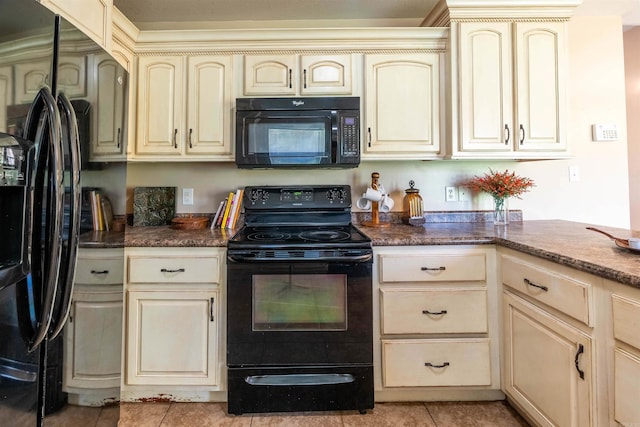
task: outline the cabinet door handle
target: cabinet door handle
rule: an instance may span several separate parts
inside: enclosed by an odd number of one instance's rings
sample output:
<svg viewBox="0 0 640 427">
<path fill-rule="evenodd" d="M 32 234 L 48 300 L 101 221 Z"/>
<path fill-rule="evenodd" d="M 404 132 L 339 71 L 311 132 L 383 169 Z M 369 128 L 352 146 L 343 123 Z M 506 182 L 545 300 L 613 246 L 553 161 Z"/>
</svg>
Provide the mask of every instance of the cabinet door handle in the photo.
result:
<svg viewBox="0 0 640 427">
<path fill-rule="evenodd" d="M 303 86 L 306 90 L 307 86 L 307 71 L 305 68 L 303 71 Z"/>
<path fill-rule="evenodd" d="M 525 139 L 525 130 L 522 124 L 521 123 L 519 127 L 520 129 L 521 137 L 520 141 L 520 145 L 522 145 Z"/>
<path fill-rule="evenodd" d="M 442 310 L 438 312 L 432 312 L 428 310 L 423 310 L 422 313 L 426 315 L 442 315 L 447 314 L 447 310 Z"/>
<path fill-rule="evenodd" d="M 439 365 L 433 364 L 429 362 L 427 362 L 424 364 L 426 367 L 439 368 L 444 368 L 448 366 L 450 366 L 450 364 L 449 362 L 445 362 Z"/>
<path fill-rule="evenodd" d="M 189 130 L 188 144 L 189 142 L 189 148 L 193 148 L 192 145 L 192 133 L 193 131 L 191 127 Z"/>
<path fill-rule="evenodd" d="M 178 131 L 179 130 L 175 129 L 174 128 L 173 141 L 174 148 L 177 148 L 177 135 Z"/>
<path fill-rule="evenodd" d="M 214 320 L 214 307 L 215 299 L 216 298 L 212 297 L 210 299 L 210 321 L 213 322 Z"/>
<path fill-rule="evenodd" d="M 70 303 L 69 318 L 69 322 L 72 323 L 73 323 L 73 316 L 75 304 L 74 305 L 75 301 L 72 300 Z"/>
<path fill-rule="evenodd" d="M 446 269 L 446 267 L 445 266 L 441 266 L 439 267 L 421 267 L 421 271 L 445 271 Z"/>
<path fill-rule="evenodd" d="M 90 270 L 91 274 L 98 275 L 105 275 L 109 273 L 109 270 Z"/>
<path fill-rule="evenodd" d="M 292 88 L 292 69 L 289 69 L 289 88 Z"/>
<path fill-rule="evenodd" d="M 164 273 L 174 273 L 185 272 L 185 270 L 184 268 L 174 269 L 170 269 L 162 268 L 160 271 Z"/>
<path fill-rule="evenodd" d="M 507 145 L 509 144 L 510 136 L 510 130 L 508 124 L 505 124 L 505 133 L 506 131 L 505 145 Z"/>
<path fill-rule="evenodd" d="M 118 128 L 117 131 L 117 148 L 120 148 L 121 144 L 121 128 Z"/>
<path fill-rule="evenodd" d="M 579 364 L 579 359 L 581 354 L 584 353 L 584 346 L 581 344 L 579 344 L 578 349 L 575 356 L 575 366 L 580 378 L 584 380 L 584 371 L 580 369 Z"/>
<path fill-rule="evenodd" d="M 529 279 L 525 278 L 524 281 L 525 284 L 542 290 L 546 292 L 548 291 L 548 287 L 546 286 L 536 284 L 530 281 Z"/>
<path fill-rule="evenodd" d="M 368 127 L 368 147 L 371 147 L 372 140 L 371 129 L 372 128 Z"/>
</svg>

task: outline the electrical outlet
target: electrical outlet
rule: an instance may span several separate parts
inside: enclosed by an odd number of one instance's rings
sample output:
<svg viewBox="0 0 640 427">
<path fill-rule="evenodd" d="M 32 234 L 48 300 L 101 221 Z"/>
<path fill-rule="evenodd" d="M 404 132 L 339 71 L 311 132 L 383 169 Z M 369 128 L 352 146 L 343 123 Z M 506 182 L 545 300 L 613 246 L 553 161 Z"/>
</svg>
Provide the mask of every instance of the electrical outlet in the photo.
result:
<svg viewBox="0 0 640 427">
<path fill-rule="evenodd" d="M 457 201 L 456 187 L 448 186 L 449 187 L 445 187 L 445 200 L 448 202 L 453 202 Z"/>
<path fill-rule="evenodd" d="M 182 197 L 182 204 L 185 205 L 193 205 L 194 203 L 194 189 L 192 188 L 183 188 Z"/>
<path fill-rule="evenodd" d="M 569 166 L 569 181 L 571 182 L 575 182 L 580 181 L 580 176 L 579 167 L 577 166 Z"/>
<path fill-rule="evenodd" d="M 470 192 L 469 188 L 464 186 L 460 186 L 459 188 L 458 186 L 458 200 L 461 202 L 466 202 L 471 200 Z"/>
</svg>

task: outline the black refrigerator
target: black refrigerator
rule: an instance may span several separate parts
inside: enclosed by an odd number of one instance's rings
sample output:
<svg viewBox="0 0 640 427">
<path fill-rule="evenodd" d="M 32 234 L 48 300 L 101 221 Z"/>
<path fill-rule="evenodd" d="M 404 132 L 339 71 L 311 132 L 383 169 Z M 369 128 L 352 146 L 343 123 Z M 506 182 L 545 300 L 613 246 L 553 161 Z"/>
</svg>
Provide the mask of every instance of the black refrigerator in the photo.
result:
<svg viewBox="0 0 640 427">
<path fill-rule="evenodd" d="M 69 314 L 81 224 L 81 169 L 92 169 L 85 151 L 89 149 L 90 128 L 86 123 L 90 118 L 90 105 L 82 99 L 82 94 L 65 95 L 65 82 L 58 82 L 60 66 L 70 49 L 64 47 L 65 37 L 72 39 L 75 46 L 83 46 L 82 51 L 97 52 L 99 46 L 87 48 L 90 39 L 78 40 L 79 31 L 34 0 L 1 0 L 0 5 L 0 426 L 44 426 L 47 415 L 55 413 L 66 405 L 66 394 L 62 391 L 63 357 L 62 333 Z"/>
</svg>

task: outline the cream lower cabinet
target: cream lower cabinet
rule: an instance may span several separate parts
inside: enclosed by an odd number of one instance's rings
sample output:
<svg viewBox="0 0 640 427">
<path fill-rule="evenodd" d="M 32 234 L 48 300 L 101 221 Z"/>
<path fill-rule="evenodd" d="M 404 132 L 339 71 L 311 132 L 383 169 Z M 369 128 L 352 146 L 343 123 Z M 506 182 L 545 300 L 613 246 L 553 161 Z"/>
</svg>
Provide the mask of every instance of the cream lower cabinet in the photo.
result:
<svg viewBox="0 0 640 427">
<path fill-rule="evenodd" d="M 596 416 L 596 358 L 593 307 L 593 288 L 599 279 L 584 273 L 546 261 L 508 251 L 500 255 L 501 278 L 504 290 L 502 297 L 503 327 L 503 388 L 508 397 L 534 424 L 542 426 L 599 426 Z"/>
<path fill-rule="evenodd" d="M 363 125 L 364 133 L 362 139 L 363 159 L 421 159 L 442 157 L 440 129 L 440 122 L 443 97 L 440 89 L 441 57 L 438 53 L 399 53 L 395 54 L 365 54 L 365 92 Z"/>
<path fill-rule="evenodd" d="M 63 390 L 68 393 L 70 403 L 88 406 L 101 406 L 119 399 L 119 394 L 122 344 L 123 292 L 123 249 L 79 249 L 75 281 L 69 317 L 64 330 L 64 367 Z"/>
<path fill-rule="evenodd" d="M 374 269 L 374 301 L 379 308 L 374 325 L 374 361 L 376 369 L 376 396 L 378 400 L 425 400 L 437 399 L 472 400 L 501 398 L 500 385 L 498 329 L 497 318 L 488 316 L 496 311 L 497 298 L 494 271 L 490 266 L 494 264 L 494 249 L 477 247 L 376 247 Z"/>
<path fill-rule="evenodd" d="M 462 158 L 541 158 L 566 156 L 567 146 L 565 125 L 567 57 L 565 35 L 566 27 L 564 22 L 488 22 L 464 22 L 452 24 L 452 44 L 456 53 L 453 58 L 454 79 L 457 83 L 458 101 L 453 104 L 454 108 L 452 156 Z"/>
<path fill-rule="evenodd" d="M 224 248 L 126 248 L 125 311 L 126 315 L 125 340 L 126 344 L 122 400 L 127 401 L 164 396 L 164 399 L 198 401 L 217 400 L 213 393 L 224 389 L 222 377 L 224 362 L 224 351 L 222 329 L 224 324 L 222 308 L 224 271 Z"/>
<path fill-rule="evenodd" d="M 178 161 L 195 160 L 232 160 L 231 125 L 232 96 L 231 91 L 232 73 L 232 56 L 195 56 L 191 57 L 166 55 L 167 56 L 142 56 L 138 58 L 137 84 L 138 88 L 136 125 L 137 135 L 134 158 L 145 160 L 174 160 Z"/>
<path fill-rule="evenodd" d="M 618 286 L 611 296 L 611 301 L 613 325 L 613 334 L 615 341 L 613 349 L 613 419 L 622 426 L 633 426 L 640 425 L 640 290 L 636 289 L 624 288 Z"/>
</svg>

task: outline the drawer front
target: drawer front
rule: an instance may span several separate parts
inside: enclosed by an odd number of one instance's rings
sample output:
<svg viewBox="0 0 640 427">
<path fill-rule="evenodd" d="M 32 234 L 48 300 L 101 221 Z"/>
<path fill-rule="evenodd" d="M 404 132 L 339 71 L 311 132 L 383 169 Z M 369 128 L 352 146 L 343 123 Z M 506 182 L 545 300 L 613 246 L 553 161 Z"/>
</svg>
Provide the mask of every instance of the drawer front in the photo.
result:
<svg viewBox="0 0 640 427">
<path fill-rule="evenodd" d="M 122 257 L 116 258 L 107 258 L 103 259 L 78 257 L 76 266 L 75 281 L 76 284 L 104 285 L 122 284 L 124 279 L 123 270 L 124 263 Z"/>
<path fill-rule="evenodd" d="M 468 340 L 383 340 L 383 386 L 388 387 L 453 386 L 471 386 L 490 385 L 491 377 L 489 339 L 470 339 Z"/>
<path fill-rule="evenodd" d="M 461 290 L 381 289 L 382 329 L 383 334 L 440 333 L 487 333 L 487 298 L 485 289 Z"/>
<path fill-rule="evenodd" d="M 523 262 L 519 260 L 503 255 L 501 272 L 503 285 L 504 284 L 525 294 L 532 298 L 558 310 L 586 324 L 591 325 L 590 313 L 591 285 L 568 278 Z"/>
<path fill-rule="evenodd" d="M 614 412 L 615 420 L 624 425 L 632 426 L 637 424 L 640 419 L 640 405 L 638 405 L 638 396 L 640 396 L 640 365 L 640 358 L 619 349 L 615 349 L 615 379 L 614 394 L 615 407 Z"/>
<path fill-rule="evenodd" d="M 190 257 L 179 256 L 173 257 L 168 257 L 164 256 L 160 257 L 130 256 L 128 259 L 128 283 L 219 283 L 219 271 L 220 265 L 219 258 L 214 256 Z"/>
<path fill-rule="evenodd" d="M 612 295 L 612 302 L 614 325 L 614 334 L 615 338 L 628 344 L 640 350 L 640 301 L 631 300 L 617 295 Z"/>
<path fill-rule="evenodd" d="M 484 254 L 470 255 L 395 255 L 380 255 L 380 282 L 414 282 L 469 281 L 486 281 L 486 263 Z"/>
</svg>

